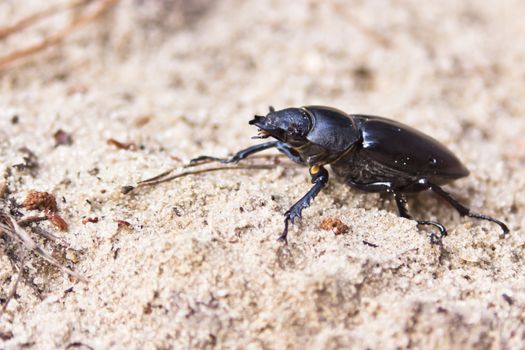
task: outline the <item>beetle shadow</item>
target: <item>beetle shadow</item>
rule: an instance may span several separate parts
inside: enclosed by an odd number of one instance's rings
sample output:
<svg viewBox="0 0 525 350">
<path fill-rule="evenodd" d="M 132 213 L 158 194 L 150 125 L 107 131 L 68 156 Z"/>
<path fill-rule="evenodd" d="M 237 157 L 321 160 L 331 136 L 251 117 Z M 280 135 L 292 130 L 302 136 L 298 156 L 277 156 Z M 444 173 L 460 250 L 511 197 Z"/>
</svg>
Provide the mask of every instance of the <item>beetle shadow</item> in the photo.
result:
<svg viewBox="0 0 525 350">
<path fill-rule="evenodd" d="M 449 232 L 456 226 L 458 225 L 461 217 L 453 207 L 443 199 L 439 197 L 430 191 L 424 191 L 407 195 L 408 210 L 413 219 L 418 220 L 429 220 L 436 221 L 446 227 Z M 398 213 L 395 201 L 391 195 L 391 207 L 394 213 Z M 464 203 L 469 201 L 460 197 L 459 199 Z M 384 195 L 388 197 L 388 193 Z"/>
<path fill-rule="evenodd" d="M 424 191 L 415 193 L 408 194 L 407 198 L 409 214 L 416 220 L 432 220 L 440 223 L 450 230 L 461 223 L 461 215 L 450 204 L 430 191 Z M 326 188 L 326 193 L 334 199 L 334 204 L 339 207 L 344 206 L 349 206 L 367 209 L 375 208 L 386 211 L 398 216 L 399 214 L 395 199 L 391 193 L 382 192 L 374 193 L 366 192 L 356 189 L 347 186 L 344 181 L 339 181 L 335 180 Z M 452 191 L 454 197 L 458 199 L 461 203 L 469 204 L 469 199 L 457 194 Z M 431 231 L 433 229 L 420 227 L 422 230 Z"/>
</svg>

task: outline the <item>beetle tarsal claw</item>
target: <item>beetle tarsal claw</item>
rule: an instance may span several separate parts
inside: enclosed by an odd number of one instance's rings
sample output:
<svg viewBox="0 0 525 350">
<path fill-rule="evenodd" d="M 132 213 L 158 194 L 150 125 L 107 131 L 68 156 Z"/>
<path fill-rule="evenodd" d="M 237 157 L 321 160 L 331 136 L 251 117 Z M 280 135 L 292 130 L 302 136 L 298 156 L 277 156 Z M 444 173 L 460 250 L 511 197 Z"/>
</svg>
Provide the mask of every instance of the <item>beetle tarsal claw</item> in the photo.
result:
<svg viewBox="0 0 525 350">
<path fill-rule="evenodd" d="M 443 244 L 442 240 L 443 236 L 436 235 L 435 233 L 431 233 L 429 237 L 430 237 L 430 243 L 431 245 L 435 245 L 442 246 Z"/>
</svg>

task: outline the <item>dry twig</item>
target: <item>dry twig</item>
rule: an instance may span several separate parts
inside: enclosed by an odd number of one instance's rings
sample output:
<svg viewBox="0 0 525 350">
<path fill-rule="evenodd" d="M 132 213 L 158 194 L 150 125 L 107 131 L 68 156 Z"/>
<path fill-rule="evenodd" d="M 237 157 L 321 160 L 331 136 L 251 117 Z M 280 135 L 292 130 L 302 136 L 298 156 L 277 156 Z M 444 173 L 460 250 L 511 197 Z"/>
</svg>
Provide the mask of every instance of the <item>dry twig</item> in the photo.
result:
<svg viewBox="0 0 525 350">
<path fill-rule="evenodd" d="M 119 0 L 101 0 L 96 2 L 98 5 L 92 11 L 85 10 L 67 26 L 61 30 L 44 38 L 38 43 L 21 49 L 0 57 L 0 69 L 4 68 L 8 65 L 23 58 L 27 57 L 62 42 L 73 32 L 79 28 L 91 22 L 113 7 Z M 4 37 L 13 33 L 21 30 L 33 24 L 40 19 L 51 15 L 59 10 L 55 8 L 51 8 L 20 20 L 12 26 L 5 28 L 0 28 L 0 32 Z M 79 2 L 83 4 L 91 2 L 91 1 Z"/>
<path fill-rule="evenodd" d="M 8 26 L 0 27 L 0 39 L 6 38 L 10 35 L 16 33 L 25 29 L 35 24 L 41 20 L 45 19 L 58 13 L 64 11 L 83 5 L 91 1 L 92 0 L 82 0 L 65 5 L 52 6 L 44 10 L 38 11 L 21 19 L 17 21 L 13 24 Z"/>
</svg>

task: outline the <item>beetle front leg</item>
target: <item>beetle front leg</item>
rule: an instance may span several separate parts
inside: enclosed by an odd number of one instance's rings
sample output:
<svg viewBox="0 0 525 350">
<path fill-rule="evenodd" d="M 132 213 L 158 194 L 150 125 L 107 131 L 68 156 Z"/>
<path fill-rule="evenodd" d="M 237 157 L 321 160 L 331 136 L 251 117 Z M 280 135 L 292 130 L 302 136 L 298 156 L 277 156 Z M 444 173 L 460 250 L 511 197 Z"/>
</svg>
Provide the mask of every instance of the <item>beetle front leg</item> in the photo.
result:
<svg viewBox="0 0 525 350">
<path fill-rule="evenodd" d="M 431 233 L 430 238 L 431 244 L 439 244 L 442 238 L 447 235 L 446 228 L 441 224 L 437 222 L 424 220 L 415 220 L 418 225 L 431 225 L 437 227 L 440 232 L 440 237 L 433 233 Z M 394 192 L 394 199 L 395 199 L 399 214 L 399 216 L 412 220 L 414 220 L 408 211 L 407 207 L 407 203 L 406 196 L 399 192 Z"/>
<path fill-rule="evenodd" d="M 285 227 L 282 233 L 277 240 L 287 242 L 287 238 L 289 222 L 293 224 L 295 219 L 302 217 L 302 210 L 308 207 L 313 199 L 318 195 L 321 190 L 327 183 L 329 178 L 328 171 L 321 166 L 313 165 L 315 166 L 310 167 L 311 182 L 315 185 L 299 200 L 285 213 Z"/>
<path fill-rule="evenodd" d="M 276 146 L 277 149 L 288 157 L 294 162 L 299 164 L 304 165 L 305 163 L 296 151 L 285 143 L 283 142 L 278 142 Z"/>
<path fill-rule="evenodd" d="M 249 147 L 238 152 L 229 158 L 220 158 L 209 156 L 200 156 L 191 160 L 190 161 L 190 165 L 193 165 L 201 163 L 205 163 L 211 161 L 216 161 L 225 164 L 232 163 L 236 163 L 246 158 L 251 155 L 265 150 L 270 148 L 277 147 L 279 141 L 271 141 L 264 143 L 260 144 Z"/>
</svg>

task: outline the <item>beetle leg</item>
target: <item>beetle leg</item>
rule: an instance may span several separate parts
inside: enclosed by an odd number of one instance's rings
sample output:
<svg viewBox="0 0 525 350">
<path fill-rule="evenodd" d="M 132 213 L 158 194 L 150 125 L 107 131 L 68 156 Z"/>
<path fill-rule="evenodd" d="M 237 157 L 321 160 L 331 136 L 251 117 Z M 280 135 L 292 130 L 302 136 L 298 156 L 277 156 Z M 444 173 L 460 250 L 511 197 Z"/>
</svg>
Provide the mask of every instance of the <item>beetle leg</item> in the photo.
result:
<svg viewBox="0 0 525 350">
<path fill-rule="evenodd" d="M 315 166 L 310 167 L 311 182 L 315 185 L 284 214 L 285 218 L 284 223 L 285 227 L 282 233 L 277 240 L 287 242 L 287 238 L 289 222 L 293 224 L 295 219 L 302 217 L 302 210 L 308 207 L 310 203 L 318 194 L 328 181 L 329 177 L 327 170 L 321 166 Z"/>
<path fill-rule="evenodd" d="M 415 220 L 418 225 L 431 225 L 437 227 L 440 232 L 439 236 L 433 233 L 432 232 L 430 236 L 431 244 L 438 244 L 441 240 L 441 238 L 447 235 L 446 228 L 441 224 L 437 222 L 424 220 Z M 397 206 L 399 212 L 399 216 L 412 220 L 413 220 L 412 216 L 408 213 L 406 196 L 403 194 L 398 192 L 394 192 L 394 196 Z"/>
<path fill-rule="evenodd" d="M 443 198 L 457 210 L 461 216 L 466 216 L 479 219 L 493 222 L 500 226 L 503 231 L 504 235 L 509 233 L 509 230 L 505 223 L 502 222 L 489 216 L 478 213 L 473 212 L 468 208 L 461 204 L 447 192 L 443 190 L 440 186 L 433 184 L 429 183 L 431 190 Z"/>
<path fill-rule="evenodd" d="M 398 192 L 394 192 L 394 199 L 395 199 L 399 214 L 399 216 L 404 217 L 402 218 L 412 219 L 412 217 L 408 212 L 406 196 L 403 194 Z"/>
<path fill-rule="evenodd" d="M 231 163 L 236 163 L 245 158 L 255 153 L 260 152 L 273 147 L 277 147 L 279 141 L 271 141 L 249 147 L 238 152 L 229 158 L 220 158 L 208 156 L 200 156 L 191 160 L 190 163 L 192 165 L 200 163 L 205 163 L 211 161 L 216 161 L 224 164 Z"/>
<path fill-rule="evenodd" d="M 299 164 L 304 165 L 305 163 L 293 148 L 292 148 L 285 143 L 283 142 L 278 142 L 276 146 L 277 149 L 288 157 L 294 162 Z"/>
</svg>

